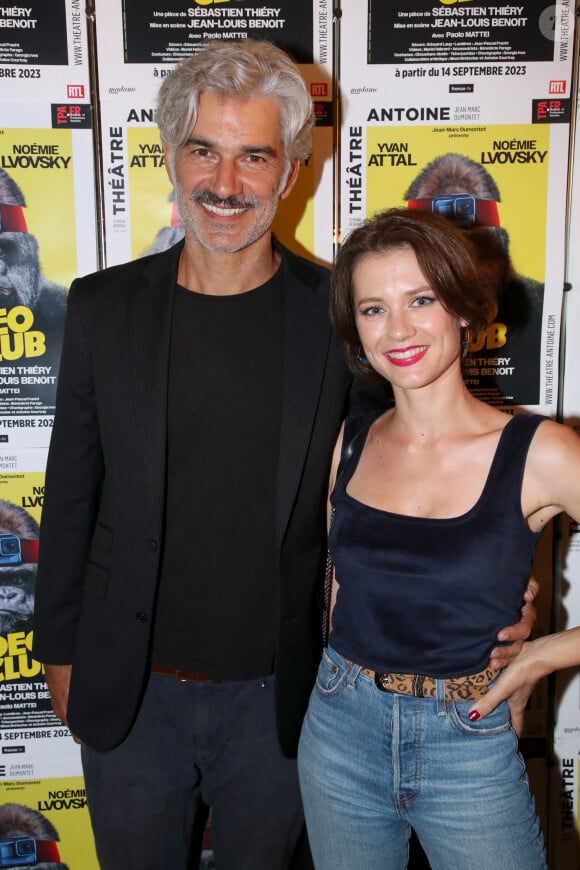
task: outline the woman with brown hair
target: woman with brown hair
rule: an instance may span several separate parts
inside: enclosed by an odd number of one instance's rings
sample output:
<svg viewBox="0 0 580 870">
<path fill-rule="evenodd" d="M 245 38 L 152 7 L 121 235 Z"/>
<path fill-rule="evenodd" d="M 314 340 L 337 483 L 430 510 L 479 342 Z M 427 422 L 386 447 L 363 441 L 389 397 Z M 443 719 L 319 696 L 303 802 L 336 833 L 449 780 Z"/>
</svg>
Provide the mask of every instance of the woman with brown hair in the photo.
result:
<svg viewBox="0 0 580 870">
<path fill-rule="evenodd" d="M 461 353 L 471 331 L 483 328 L 495 313 L 495 296 L 478 269 L 476 252 L 464 234 L 443 218 L 423 212 L 393 209 L 375 217 L 348 237 L 338 256 L 332 280 L 331 313 L 353 371 L 391 382 L 395 405 L 376 419 L 348 419 L 334 454 L 330 501 L 335 513 L 328 538 L 338 586 L 329 644 L 325 649 L 300 739 L 299 770 L 310 841 L 317 870 L 397 870 L 406 866 L 410 831 L 414 829 L 433 868 L 536 870 L 546 867 L 544 845 L 517 742 L 522 710 L 511 722 L 506 696 L 513 695 L 516 709 L 538 679 L 554 670 L 580 663 L 580 628 L 528 642 L 503 676 L 487 665 L 499 629 L 517 617 L 536 543 L 549 520 L 562 510 L 580 519 L 580 441 L 571 430 L 539 416 L 509 415 L 474 398 L 463 383 Z"/>
</svg>

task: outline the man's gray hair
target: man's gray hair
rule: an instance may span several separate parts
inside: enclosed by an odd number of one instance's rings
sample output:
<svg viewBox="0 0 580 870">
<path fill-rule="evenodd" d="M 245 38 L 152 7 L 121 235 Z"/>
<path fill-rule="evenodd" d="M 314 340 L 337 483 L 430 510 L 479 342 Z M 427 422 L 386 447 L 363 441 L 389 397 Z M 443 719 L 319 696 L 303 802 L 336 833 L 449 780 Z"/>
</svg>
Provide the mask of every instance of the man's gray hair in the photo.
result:
<svg viewBox="0 0 580 870">
<path fill-rule="evenodd" d="M 286 161 L 307 158 L 310 152 L 314 117 L 311 99 L 304 81 L 296 64 L 284 51 L 269 42 L 248 39 L 241 42 L 210 43 L 198 53 L 180 63 L 163 81 L 158 94 L 156 116 L 162 142 L 174 152 L 187 141 L 196 122 L 200 95 L 208 91 L 230 98 L 248 99 L 267 96 L 277 100 L 280 110 L 281 137 L 284 145 Z"/>
</svg>

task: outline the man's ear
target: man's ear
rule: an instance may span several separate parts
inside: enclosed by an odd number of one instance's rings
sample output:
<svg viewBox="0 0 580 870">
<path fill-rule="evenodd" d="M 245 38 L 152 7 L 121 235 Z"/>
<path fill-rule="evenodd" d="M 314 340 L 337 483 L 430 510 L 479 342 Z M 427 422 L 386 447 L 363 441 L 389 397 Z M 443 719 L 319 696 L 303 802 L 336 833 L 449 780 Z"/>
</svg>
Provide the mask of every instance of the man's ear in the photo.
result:
<svg viewBox="0 0 580 870">
<path fill-rule="evenodd" d="M 300 167 L 300 159 L 296 159 L 292 162 L 285 185 L 280 195 L 280 199 L 282 200 L 288 197 L 292 190 L 296 182 Z"/>
</svg>

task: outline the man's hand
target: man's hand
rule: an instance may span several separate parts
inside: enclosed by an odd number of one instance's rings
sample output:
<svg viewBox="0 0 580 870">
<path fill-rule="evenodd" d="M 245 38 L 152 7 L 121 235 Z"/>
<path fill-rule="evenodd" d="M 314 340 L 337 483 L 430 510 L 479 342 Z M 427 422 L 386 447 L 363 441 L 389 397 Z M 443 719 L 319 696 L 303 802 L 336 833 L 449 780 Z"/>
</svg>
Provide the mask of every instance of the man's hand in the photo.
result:
<svg viewBox="0 0 580 870">
<path fill-rule="evenodd" d="M 524 643 L 530 636 L 536 623 L 537 613 L 534 601 L 540 586 L 534 578 L 530 577 L 524 595 L 524 603 L 521 610 L 521 619 L 519 623 L 502 629 L 498 634 L 498 640 L 510 642 L 508 646 L 501 646 L 493 649 L 490 658 L 490 667 L 494 669 L 505 669 L 486 695 L 470 711 L 469 716 L 475 721 L 490 713 L 504 700 L 508 701 L 512 726 L 519 736 L 522 732 L 525 708 L 540 675 L 530 677 L 526 665 L 530 644 Z"/>
<path fill-rule="evenodd" d="M 59 720 L 68 727 L 67 712 L 68 701 L 70 682 L 72 669 L 72 665 L 53 665 L 45 664 L 45 675 L 48 688 L 50 692 L 53 711 Z M 74 742 L 80 742 L 77 738 L 73 736 Z"/>
<path fill-rule="evenodd" d="M 536 623 L 537 613 L 534 600 L 539 590 L 539 585 L 534 578 L 530 576 L 524 595 L 524 603 L 521 610 L 521 619 L 519 623 L 505 628 L 498 633 L 498 640 L 503 642 L 508 641 L 510 645 L 494 647 L 490 656 L 490 668 L 495 669 L 502 669 L 508 666 L 511 662 L 521 651 L 525 642 L 530 636 Z M 486 712 L 491 712 L 491 708 Z"/>
</svg>

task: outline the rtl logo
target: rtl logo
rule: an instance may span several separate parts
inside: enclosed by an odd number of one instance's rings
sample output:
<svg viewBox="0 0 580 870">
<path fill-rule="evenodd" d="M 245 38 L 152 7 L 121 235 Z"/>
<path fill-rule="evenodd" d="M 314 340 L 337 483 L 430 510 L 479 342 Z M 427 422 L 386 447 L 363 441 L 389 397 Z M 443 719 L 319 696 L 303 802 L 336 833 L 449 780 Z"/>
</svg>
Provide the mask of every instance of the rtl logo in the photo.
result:
<svg viewBox="0 0 580 870">
<path fill-rule="evenodd" d="M 85 95 L 85 86 L 82 84 L 68 84 L 67 87 L 67 99 L 84 99 Z"/>
<path fill-rule="evenodd" d="M 565 94 L 566 90 L 566 84 L 565 80 L 551 80 L 549 83 L 549 94 Z"/>
</svg>

